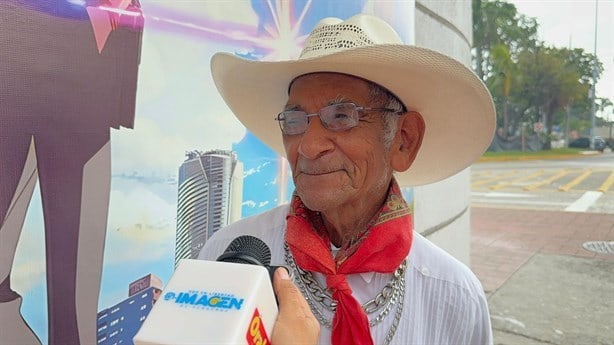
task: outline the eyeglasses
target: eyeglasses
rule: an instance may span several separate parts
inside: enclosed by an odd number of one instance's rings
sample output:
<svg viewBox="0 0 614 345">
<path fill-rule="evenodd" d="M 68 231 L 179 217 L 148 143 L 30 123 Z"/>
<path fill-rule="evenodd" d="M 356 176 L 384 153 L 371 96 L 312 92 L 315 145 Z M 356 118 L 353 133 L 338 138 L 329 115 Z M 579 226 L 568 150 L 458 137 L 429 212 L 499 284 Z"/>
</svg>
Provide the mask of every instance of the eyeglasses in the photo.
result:
<svg viewBox="0 0 614 345">
<path fill-rule="evenodd" d="M 323 126 L 327 129 L 335 131 L 342 131 L 350 129 L 358 125 L 360 119 L 370 111 L 377 111 L 401 114 L 404 112 L 388 108 L 371 108 L 361 107 L 351 103 L 340 103 L 327 106 L 320 109 L 318 113 L 309 114 L 304 111 L 294 110 L 286 110 L 278 114 L 274 119 L 278 121 L 283 134 L 288 135 L 296 135 L 305 133 L 308 127 L 309 121 L 309 117 L 315 116 L 319 116 Z"/>
</svg>

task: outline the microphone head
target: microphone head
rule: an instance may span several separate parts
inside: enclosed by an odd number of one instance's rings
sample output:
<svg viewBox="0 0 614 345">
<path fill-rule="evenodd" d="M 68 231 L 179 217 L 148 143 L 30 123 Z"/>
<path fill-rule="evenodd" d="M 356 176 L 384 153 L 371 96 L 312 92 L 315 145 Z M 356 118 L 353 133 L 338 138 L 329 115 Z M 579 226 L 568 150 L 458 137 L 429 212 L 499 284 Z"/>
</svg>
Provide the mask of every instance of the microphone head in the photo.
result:
<svg viewBox="0 0 614 345">
<path fill-rule="evenodd" d="M 223 254 L 218 257 L 216 261 L 256 265 L 268 267 L 270 265 L 271 253 L 269 247 L 260 239 L 256 237 L 248 235 L 244 235 L 236 238 L 230 243 Z"/>
</svg>

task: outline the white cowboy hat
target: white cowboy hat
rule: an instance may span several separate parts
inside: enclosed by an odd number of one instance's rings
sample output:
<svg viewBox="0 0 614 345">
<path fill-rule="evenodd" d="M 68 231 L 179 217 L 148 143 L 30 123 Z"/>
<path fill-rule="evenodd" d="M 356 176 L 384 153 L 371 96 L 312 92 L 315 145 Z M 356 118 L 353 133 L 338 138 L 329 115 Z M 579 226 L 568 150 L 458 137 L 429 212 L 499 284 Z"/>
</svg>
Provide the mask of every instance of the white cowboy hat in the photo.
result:
<svg viewBox="0 0 614 345">
<path fill-rule="evenodd" d="M 464 169 L 481 156 L 491 142 L 495 128 L 495 110 L 490 93 L 479 78 L 468 68 L 456 60 L 431 50 L 404 44 L 391 26 L 377 17 L 361 14 L 342 21 L 337 18 L 327 18 L 320 21 L 308 37 L 304 48 L 298 60 L 272 62 L 247 60 L 228 53 L 217 53 L 212 57 L 211 68 L 213 79 L 218 90 L 229 107 L 244 126 L 266 144 L 281 155 L 285 155 L 281 132 L 274 118 L 284 107 L 287 100 L 289 83 L 300 75 L 317 72 L 335 72 L 356 76 L 383 86 L 399 98 L 408 109 L 419 112 L 423 116 L 426 126 L 424 139 L 415 161 L 407 171 L 395 173 L 396 179 L 401 186 L 416 186 L 435 182 L 448 177 Z"/>
</svg>

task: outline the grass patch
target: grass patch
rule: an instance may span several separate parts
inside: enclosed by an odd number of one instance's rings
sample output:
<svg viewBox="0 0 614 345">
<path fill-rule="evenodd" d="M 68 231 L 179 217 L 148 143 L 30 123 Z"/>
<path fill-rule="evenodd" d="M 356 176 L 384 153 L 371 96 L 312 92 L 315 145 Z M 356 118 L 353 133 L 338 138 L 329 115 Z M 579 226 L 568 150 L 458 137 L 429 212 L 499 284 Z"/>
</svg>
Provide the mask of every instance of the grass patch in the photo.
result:
<svg viewBox="0 0 614 345">
<path fill-rule="evenodd" d="M 578 156 L 582 156 L 586 149 L 568 148 L 557 149 L 538 151 L 508 151 L 490 152 L 486 152 L 480 159 L 481 162 L 496 161 L 522 160 L 541 159 L 561 159 Z"/>
</svg>

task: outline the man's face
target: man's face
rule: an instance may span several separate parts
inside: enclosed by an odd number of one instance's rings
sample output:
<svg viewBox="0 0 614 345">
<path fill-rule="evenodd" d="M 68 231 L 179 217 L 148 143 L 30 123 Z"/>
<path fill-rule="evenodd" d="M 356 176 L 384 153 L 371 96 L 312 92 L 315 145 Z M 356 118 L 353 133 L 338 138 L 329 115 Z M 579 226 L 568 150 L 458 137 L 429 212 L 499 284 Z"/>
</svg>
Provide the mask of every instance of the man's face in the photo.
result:
<svg viewBox="0 0 614 345">
<path fill-rule="evenodd" d="M 306 206 L 312 210 L 324 212 L 338 210 L 343 207 L 352 207 L 356 209 L 363 209 L 365 203 L 379 202 L 387 190 L 392 174 L 389 153 L 383 142 L 383 124 L 381 112 L 374 111 L 361 118 L 358 126 L 345 131 L 334 131 L 326 129 L 318 116 L 311 117 L 306 133 L 295 135 L 284 135 L 283 140 L 287 156 L 292 170 L 296 191 Z M 370 104 L 369 89 L 368 83 L 364 80 L 346 75 L 331 73 L 316 73 L 299 77 L 292 83 L 286 109 L 300 110 L 310 113 L 318 113 L 320 109 L 330 104 L 350 102 L 362 107 L 381 107 L 383 104 Z"/>
</svg>

